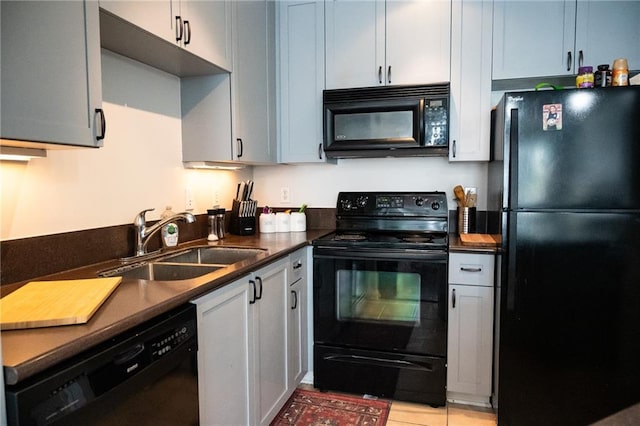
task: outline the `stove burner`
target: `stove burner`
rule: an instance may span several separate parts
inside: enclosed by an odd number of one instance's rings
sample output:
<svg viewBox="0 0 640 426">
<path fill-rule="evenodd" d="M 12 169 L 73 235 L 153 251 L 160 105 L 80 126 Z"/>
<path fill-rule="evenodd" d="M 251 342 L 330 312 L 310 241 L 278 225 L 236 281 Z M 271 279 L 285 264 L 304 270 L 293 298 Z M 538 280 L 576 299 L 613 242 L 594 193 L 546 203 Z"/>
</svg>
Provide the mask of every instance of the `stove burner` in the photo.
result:
<svg viewBox="0 0 640 426">
<path fill-rule="evenodd" d="M 366 236 L 362 234 L 339 234 L 335 235 L 334 240 L 339 241 L 361 241 L 366 240 Z"/>
<path fill-rule="evenodd" d="M 429 235 L 413 235 L 409 236 L 401 237 L 402 241 L 413 243 L 429 243 L 433 241 L 433 236 Z"/>
</svg>

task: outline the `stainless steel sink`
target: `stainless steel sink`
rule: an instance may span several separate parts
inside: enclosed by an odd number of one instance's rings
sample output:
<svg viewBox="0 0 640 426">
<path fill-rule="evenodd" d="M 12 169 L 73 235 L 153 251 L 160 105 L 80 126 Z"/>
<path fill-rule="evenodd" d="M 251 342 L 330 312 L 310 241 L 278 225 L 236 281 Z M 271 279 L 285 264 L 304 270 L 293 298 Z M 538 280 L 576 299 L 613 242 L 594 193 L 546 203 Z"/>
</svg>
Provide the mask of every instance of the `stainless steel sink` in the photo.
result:
<svg viewBox="0 0 640 426">
<path fill-rule="evenodd" d="M 102 276 L 121 276 L 124 278 L 163 281 L 182 280 L 195 278 L 220 269 L 221 267 L 209 265 L 192 265 L 174 264 L 152 263 L 149 263 L 128 269 L 124 268 L 118 268 L 114 270 L 105 272 Z"/>
<path fill-rule="evenodd" d="M 181 263 L 217 265 L 226 266 L 244 260 L 255 257 L 266 252 L 262 249 L 227 247 L 212 247 L 206 246 L 204 247 L 195 247 L 186 252 L 182 252 L 174 255 L 169 255 L 158 260 L 158 262 L 167 263 Z"/>
<path fill-rule="evenodd" d="M 120 276 L 124 278 L 163 281 L 181 280 L 195 278 L 223 268 L 246 259 L 255 258 L 261 254 L 265 254 L 266 250 L 262 249 L 231 247 L 220 247 L 203 246 L 192 248 L 172 254 L 153 258 L 146 261 L 125 265 L 109 270 L 101 272 L 99 276 Z"/>
</svg>

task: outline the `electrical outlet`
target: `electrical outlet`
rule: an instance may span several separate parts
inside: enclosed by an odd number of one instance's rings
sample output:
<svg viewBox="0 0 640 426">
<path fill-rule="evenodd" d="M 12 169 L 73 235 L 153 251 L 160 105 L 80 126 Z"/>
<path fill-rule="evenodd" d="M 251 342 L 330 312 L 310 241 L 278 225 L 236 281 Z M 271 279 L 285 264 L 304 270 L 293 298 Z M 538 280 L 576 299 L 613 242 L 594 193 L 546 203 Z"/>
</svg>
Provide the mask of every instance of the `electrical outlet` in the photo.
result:
<svg viewBox="0 0 640 426">
<path fill-rule="evenodd" d="M 187 188 L 186 190 L 185 188 L 185 209 L 186 211 L 190 211 L 194 210 L 194 201 L 193 192 L 191 188 Z"/>
<path fill-rule="evenodd" d="M 280 192 L 280 201 L 283 203 L 289 203 L 290 201 L 290 192 L 289 187 L 281 187 Z"/>
</svg>

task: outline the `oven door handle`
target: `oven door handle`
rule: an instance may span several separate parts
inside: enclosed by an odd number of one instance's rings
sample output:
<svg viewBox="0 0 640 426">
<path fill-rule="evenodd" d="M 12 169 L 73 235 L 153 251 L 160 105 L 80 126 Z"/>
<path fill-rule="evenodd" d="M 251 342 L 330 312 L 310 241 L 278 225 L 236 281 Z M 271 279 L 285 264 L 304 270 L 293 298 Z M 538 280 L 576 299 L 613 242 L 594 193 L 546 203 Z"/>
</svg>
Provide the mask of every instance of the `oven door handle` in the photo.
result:
<svg viewBox="0 0 640 426">
<path fill-rule="evenodd" d="M 398 367 L 433 372 L 434 370 L 431 364 L 424 365 L 404 360 L 393 360 L 373 357 L 354 355 L 328 355 L 323 357 L 324 360 L 331 361 L 338 361 L 349 362 L 359 364 L 375 365 L 383 367 Z"/>
<path fill-rule="evenodd" d="M 404 261 L 408 260 L 425 261 L 447 261 L 448 257 L 446 250 L 404 250 L 382 249 L 367 249 L 347 248 L 325 247 L 318 246 L 314 252 L 314 258 L 344 258 L 352 260 L 400 260 Z"/>
</svg>

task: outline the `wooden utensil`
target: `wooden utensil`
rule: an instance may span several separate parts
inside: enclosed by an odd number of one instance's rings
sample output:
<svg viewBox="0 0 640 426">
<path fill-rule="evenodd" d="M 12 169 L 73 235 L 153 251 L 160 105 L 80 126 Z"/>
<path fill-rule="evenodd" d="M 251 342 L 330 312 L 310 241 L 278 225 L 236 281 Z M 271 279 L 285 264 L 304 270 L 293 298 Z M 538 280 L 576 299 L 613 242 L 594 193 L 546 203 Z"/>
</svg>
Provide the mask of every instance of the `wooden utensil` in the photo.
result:
<svg viewBox="0 0 640 426">
<path fill-rule="evenodd" d="M 464 190 L 462 186 L 458 185 L 454 187 L 454 194 L 456 197 L 459 203 L 460 207 L 466 207 L 466 198 Z"/>
</svg>

